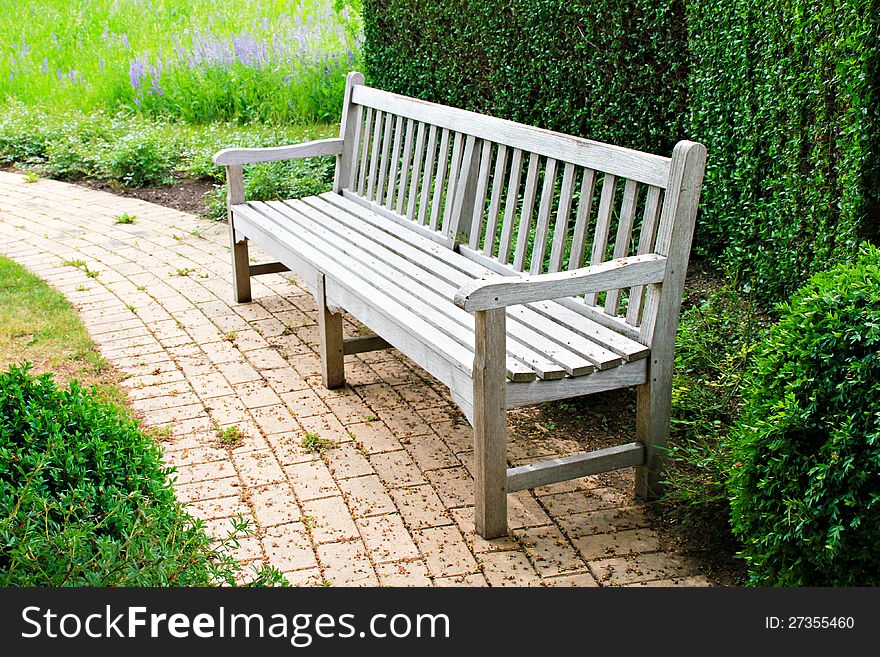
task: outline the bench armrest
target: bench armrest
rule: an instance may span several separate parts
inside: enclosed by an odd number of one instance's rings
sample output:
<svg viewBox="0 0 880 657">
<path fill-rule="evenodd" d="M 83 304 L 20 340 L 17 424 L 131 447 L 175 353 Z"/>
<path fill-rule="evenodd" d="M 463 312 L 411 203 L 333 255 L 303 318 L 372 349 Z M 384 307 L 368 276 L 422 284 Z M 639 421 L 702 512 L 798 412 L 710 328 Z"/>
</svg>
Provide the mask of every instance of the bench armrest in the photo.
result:
<svg viewBox="0 0 880 657">
<path fill-rule="evenodd" d="M 228 148 L 218 151 L 213 157 L 213 162 L 219 166 L 237 165 L 321 156 L 341 155 L 343 146 L 343 138 L 329 138 L 292 145 L 263 148 Z"/>
<path fill-rule="evenodd" d="M 662 282 L 665 272 L 667 259 L 654 253 L 627 257 L 569 271 L 537 275 L 506 276 L 472 281 L 461 287 L 455 294 L 454 301 L 457 306 L 469 311 L 480 311 L 539 301 L 556 299 L 582 294 Z"/>
</svg>

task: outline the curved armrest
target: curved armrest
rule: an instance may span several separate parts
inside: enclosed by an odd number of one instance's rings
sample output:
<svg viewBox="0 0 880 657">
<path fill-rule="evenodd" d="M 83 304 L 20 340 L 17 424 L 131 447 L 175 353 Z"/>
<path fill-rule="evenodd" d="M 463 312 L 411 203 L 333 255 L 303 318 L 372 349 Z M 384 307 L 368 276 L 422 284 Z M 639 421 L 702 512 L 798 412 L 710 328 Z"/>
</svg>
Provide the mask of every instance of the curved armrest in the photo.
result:
<svg viewBox="0 0 880 657">
<path fill-rule="evenodd" d="M 454 299 L 456 305 L 468 311 L 480 311 L 539 301 L 556 299 L 576 295 L 662 282 L 665 273 L 667 258 L 654 254 L 647 254 L 622 258 L 574 270 L 531 276 L 499 276 L 495 278 L 471 281 L 456 292 Z"/>
<path fill-rule="evenodd" d="M 341 155 L 343 146 L 343 138 L 330 138 L 293 145 L 263 148 L 228 148 L 218 151 L 213 157 L 214 164 L 222 166 L 234 165 L 311 157 Z"/>
</svg>

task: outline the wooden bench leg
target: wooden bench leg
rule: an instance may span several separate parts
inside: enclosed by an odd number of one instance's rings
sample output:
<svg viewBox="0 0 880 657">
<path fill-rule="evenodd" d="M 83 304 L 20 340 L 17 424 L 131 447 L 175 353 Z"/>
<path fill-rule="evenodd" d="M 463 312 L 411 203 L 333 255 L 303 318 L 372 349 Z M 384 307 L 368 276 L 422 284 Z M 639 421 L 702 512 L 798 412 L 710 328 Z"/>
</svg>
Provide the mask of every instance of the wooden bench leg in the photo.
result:
<svg viewBox="0 0 880 657">
<path fill-rule="evenodd" d="M 475 522 L 476 532 L 486 539 L 498 538 L 507 534 L 507 478 L 506 431 L 506 308 L 475 312 L 475 356 L 473 374 L 473 392 L 475 503 Z"/>
<path fill-rule="evenodd" d="M 322 370 L 322 379 L 325 386 L 330 389 L 342 387 L 345 383 L 344 368 L 344 348 L 341 313 L 332 313 L 326 302 L 325 278 L 323 274 L 319 274 L 316 289 Z"/>
<path fill-rule="evenodd" d="M 666 453 L 666 444 L 670 431 L 671 391 L 671 367 L 665 367 L 661 364 L 652 362 L 652 366 L 649 371 L 649 381 L 637 387 L 638 393 L 636 419 L 636 439 L 645 446 L 645 464 L 636 468 L 635 493 L 638 498 L 645 500 L 656 500 L 662 493 L 661 481 Z"/>
<path fill-rule="evenodd" d="M 231 236 L 231 246 L 233 277 L 234 296 L 237 303 L 243 303 L 250 302 L 252 298 L 250 279 L 250 269 L 247 239 L 240 242 L 235 242 L 234 231 L 230 230 Z"/>
<path fill-rule="evenodd" d="M 252 298 L 250 280 L 250 267 L 248 251 L 248 244 L 246 239 L 237 240 L 236 232 L 234 228 L 232 205 L 244 203 L 244 189 L 243 170 L 241 165 L 230 165 L 226 167 L 227 183 L 227 217 L 230 240 L 230 246 L 232 265 L 234 297 L 237 303 L 251 302 Z"/>
</svg>

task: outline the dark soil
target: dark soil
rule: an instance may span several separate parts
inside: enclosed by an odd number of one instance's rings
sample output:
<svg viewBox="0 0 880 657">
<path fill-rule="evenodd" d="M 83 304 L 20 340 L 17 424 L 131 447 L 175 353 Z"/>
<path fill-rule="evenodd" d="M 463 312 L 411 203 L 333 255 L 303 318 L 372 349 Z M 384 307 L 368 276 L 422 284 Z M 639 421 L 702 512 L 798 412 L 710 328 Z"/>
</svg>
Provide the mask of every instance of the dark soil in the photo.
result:
<svg viewBox="0 0 880 657">
<path fill-rule="evenodd" d="M 124 187 L 118 183 L 86 179 L 74 181 L 74 184 L 123 196 L 132 197 L 172 208 L 189 213 L 199 215 L 205 214 L 207 210 L 205 195 L 213 189 L 215 183 L 208 180 L 188 178 L 176 180 L 174 184 L 169 186 L 148 186 L 133 188 Z"/>
</svg>

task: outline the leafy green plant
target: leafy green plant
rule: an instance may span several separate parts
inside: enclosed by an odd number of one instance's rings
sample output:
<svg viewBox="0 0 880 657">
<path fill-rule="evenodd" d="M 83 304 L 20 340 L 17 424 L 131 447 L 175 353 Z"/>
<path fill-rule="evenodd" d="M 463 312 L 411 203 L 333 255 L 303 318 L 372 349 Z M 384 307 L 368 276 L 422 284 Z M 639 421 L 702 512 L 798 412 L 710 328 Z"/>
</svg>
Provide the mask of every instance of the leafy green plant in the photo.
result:
<svg viewBox="0 0 880 657">
<path fill-rule="evenodd" d="M 661 506 L 665 513 L 688 540 L 688 548 L 695 553 L 711 551 L 713 560 L 734 565 L 738 543 L 731 534 L 728 483 L 734 461 L 729 434 L 741 412 L 741 399 L 744 392 L 744 375 L 766 323 L 752 299 L 740 291 L 740 286 L 734 278 L 716 287 L 713 281 L 703 290 L 695 281 L 684 304 L 676 341 L 675 364 L 672 394 L 672 426 Z"/>
<path fill-rule="evenodd" d="M 115 219 L 115 224 L 133 224 L 137 218 L 136 216 L 127 213 L 123 213 L 116 216 Z"/>
<path fill-rule="evenodd" d="M 23 179 L 25 183 L 34 183 L 39 181 L 39 177 L 34 171 L 29 171 L 25 174 Z"/>
<path fill-rule="evenodd" d="M 228 539 L 218 541 L 206 535 L 203 522 L 192 517 L 176 499 L 168 477 L 171 471 L 162 464 L 160 450 L 125 412 L 73 382 L 67 390 L 58 388 L 49 374 L 33 377 L 25 364 L 0 373 L 0 545 L 0 584 L 7 586 L 195 586 L 234 584 L 243 571 L 230 554 L 246 527 L 244 522 L 235 523 Z M 265 568 L 254 573 L 254 584 L 280 583 L 281 573 Z"/>
<path fill-rule="evenodd" d="M 216 433 L 219 441 L 223 446 L 232 447 L 239 445 L 243 440 L 243 436 L 238 426 L 233 425 L 223 428 L 217 428 Z"/>
<path fill-rule="evenodd" d="M 880 318 L 880 249 L 864 246 L 854 264 L 842 264 L 815 276 L 780 309 L 780 320 L 760 346 L 749 375 L 746 411 L 731 437 L 736 447 L 731 489 L 734 531 L 743 543 L 742 554 L 749 567 L 751 583 L 776 586 L 813 585 L 880 585 L 880 563 L 876 547 L 880 544 Z"/>
<path fill-rule="evenodd" d="M 322 454 L 327 450 L 331 448 L 336 444 L 334 441 L 320 437 L 316 432 L 306 432 L 300 443 L 301 447 L 307 452 L 312 453 Z"/>
<path fill-rule="evenodd" d="M 132 136 L 121 137 L 108 157 L 108 168 L 113 177 L 119 179 L 127 186 L 138 187 L 149 185 L 161 185 L 170 183 L 174 169 L 174 154 L 171 148 L 159 141 L 136 134 Z"/>
</svg>

